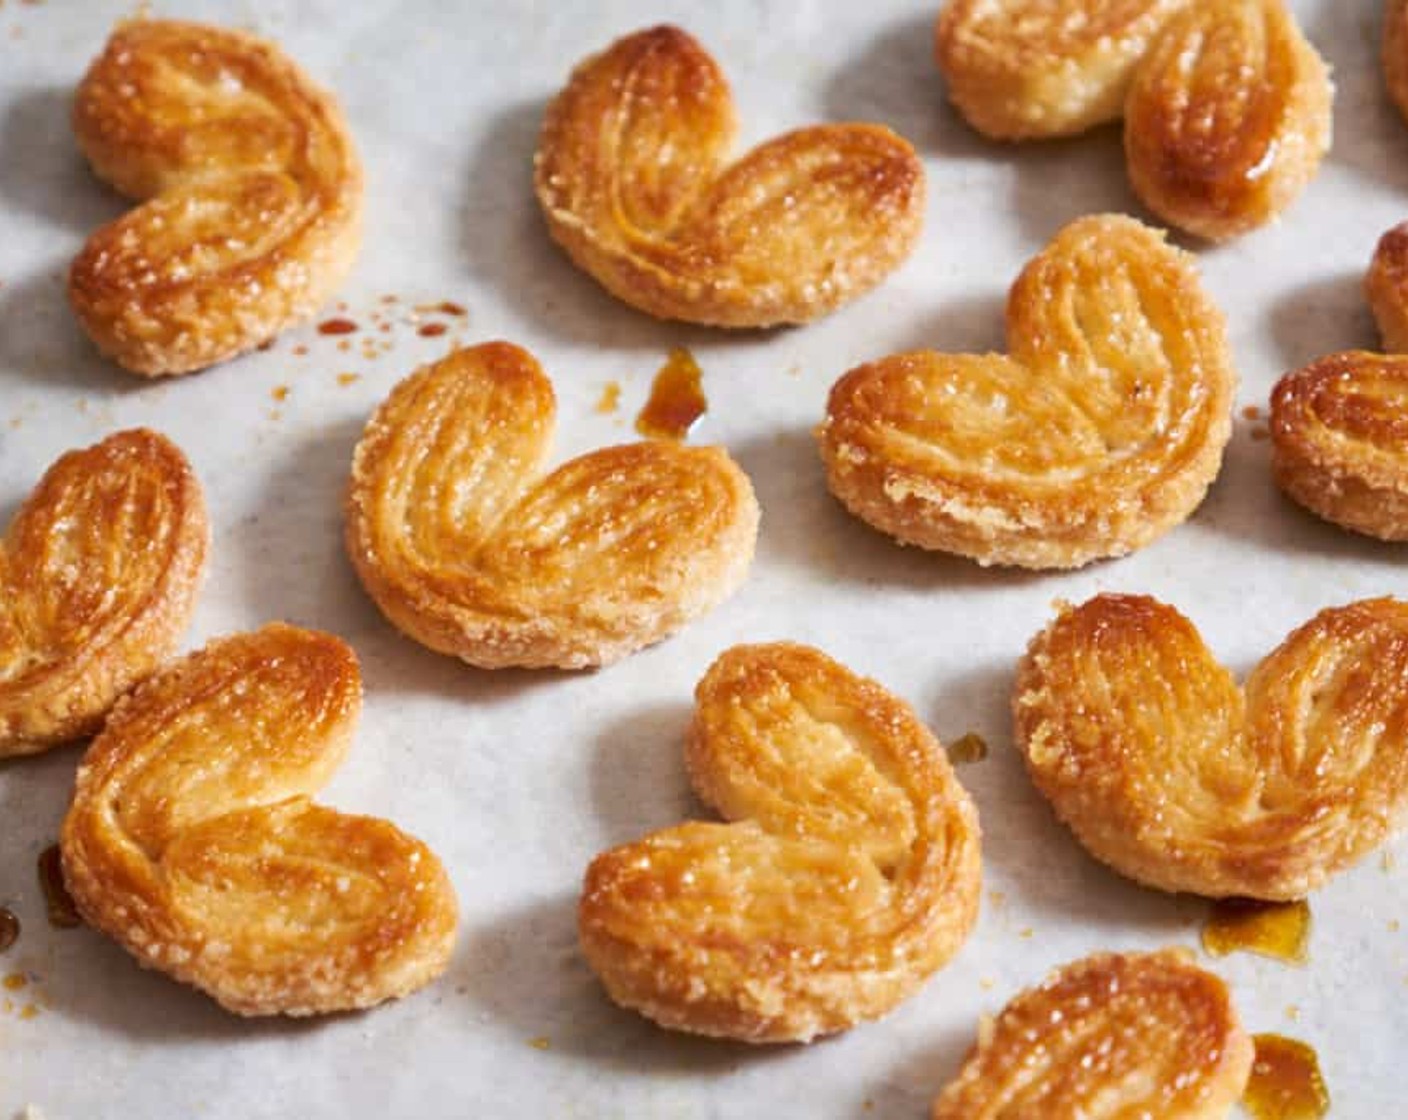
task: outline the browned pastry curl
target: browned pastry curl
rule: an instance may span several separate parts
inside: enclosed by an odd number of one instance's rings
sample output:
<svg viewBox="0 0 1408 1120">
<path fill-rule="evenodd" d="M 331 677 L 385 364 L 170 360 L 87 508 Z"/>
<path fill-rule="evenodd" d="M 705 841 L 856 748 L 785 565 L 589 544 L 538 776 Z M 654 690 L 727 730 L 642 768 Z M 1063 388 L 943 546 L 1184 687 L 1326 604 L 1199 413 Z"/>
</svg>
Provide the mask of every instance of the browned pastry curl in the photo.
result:
<svg viewBox="0 0 1408 1120">
<path fill-rule="evenodd" d="M 1185 949 L 1145 954 L 1098 954 L 1061 967 L 1038 986 L 1022 992 L 980 1031 L 978 1043 L 955 1079 L 935 1101 L 931 1120 L 1131 1120 L 1139 1116 L 1161 1120 L 1224 1120 L 1247 1085 L 1254 1056 L 1254 1043 L 1243 1029 L 1226 987 L 1218 977 L 1197 967 Z"/>
<path fill-rule="evenodd" d="M 808 1040 L 884 1014 L 910 995 L 960 948 L 976 918 L 981 874 L 977 815 L 940 746 L 906 704 L 810 647 L 784 644 L 733 647 L 718 658 L 700 683 L 686 753 L 694 790 L 731 823 L 690 822 L 598 855 L 586 873 L 578 919 L 583 950 L 613 999 L 670 1028 L 758 1043 Z"/>
<path fill-rule="evenodd" d="M 390 620 L 415 641 L 478 666 L 581 667 L 607 664 L 666 636 L 728 597 L 741 583 L 751 563 L 759 516 L 750 482 L 724 450 L 651 442 L 607 448 L 580 457 L 539 478 L 551 437 L 556 407 L 551 383 L 531 355 L 510 343 L 496 342 L 455 351 L 400 383 L 371 419 L 356 449 L 347 504 L 347 550 L 365 587 Z"/>
<path fill-rule="evenodd" d="M 1354 531 L 1385 540 L 1408 540 L 1408 355 L 1384 355 L 1356 351 L 1329 355 L 1283 377 L 1273 390 L 1270 421 L 1276 482 L 1289 496 L 1323 518 Z"/>
<path fill-rule="evenodd" d="M 167 438 L 143 428 L 117 433 L 91 448 L 67 453 L 51 467 L 14 518 L 0 546 L 0 757 L 27 754 L 94 733 L 117 698 L 158 666 L 173 651 L 192 614 L 208 548 L 209 532 L 202 490 L 183 454 Z"/>
<path fill-rule="evenodd" d="M 1035 783 L 1089 852 L 1125 875 L 1163 890 L 1275 900 L 1299 899 L 1381 843 L 1408 809 L 1408 605 L 1392 599 L 1366 600 L 1324 611 L 1294 632 L 1251 673 L 1243 688 L 1214 660 L 1191 623 L 1171 607 L 1144 596 L 1101 595 L 1076 608 L 1068 608 L 1033 640 L 1020 666 L 1012 701 L 1018 741 Z"/>
<path fill-rule="evenodd" d="M 1408 221 L 1388 230 L 1378 242 L 1365 281 L 1365 293 L 1381 334 L 1384 348 L 1391 353 L 1408 353 Z"/>
<path fill-rule="evenodd" d="M 1385 80 L 1389 94 L 1402 115 L 1408 120 L 1408 0 L 1384 0 L 1384 23 L 1381 46 L 1381 62 Z"/>
<path fill-rule="evenodd" d="M 100 178 L 143 204 L 91 236 L 69 271 L 69 296 L 80 323 L 104 353 L 132 372 L 149 375 L 187 373 L 236 356 L 313 314 L 349 272 L 359 246 L 363 185 L 361 168 L 341 111 L 274 45 L 242 32 L 174 20 L 138 20 L 121 23 L 79 86 L 72 121 L 80 146 Z"/>
<path fill-rule="evenodd" d="M 144 965 L 196 986 L 236 1013 L 305 1015 L 369 1006 L 420 988 L 444 970 L 452 950 L 457 920 L 455 898 L 442 866 L 428 847 L 380 819 L 341 814 L 311 802 L 345 757 L 361 702 L 360 676 L 353 650 L 334 636 L 277 624 L 217 641 L 161 671 L 119 705 L 83 760 L 60 840 L 65 880 L 85 920 L 123 945 Z"/>
<path fill-rule="evenodd" d="M 879 125 L 843 124 L 804 128 L 762 144 L 728 167 L 722 164 L 737 131 L 730 91 L 721 69 L 697 41 L 677 27 L 662 26 L 628 35 L 579 65 L 548 109 L 535 160 L 535 187 L 552 235 L 578 264 L 620 299 L 657 317 L 728 327 L 756 327 L 813 320 L 874 287 L 907 257 L 918 240 L 925 205 L 922 163 L 907 142 Z"/>
<path fill-rule="evenodd" d="M 1127 165 L 1132 185 L 1143 202 L 1164 221 L 1211 241 L 1236 237 L 1279 216 L 1313 178 L 1330 143 L 1333 90 L 1326 67 L 1280 0 L 950 0 L 938 19 L 936 55 L 953 101 L 972 125 L 990 137 L 1010 140 L 1074 134 L 1123 115 Z"/>
<path fill-rule="evenodd" d="M 890 356 L 852 370 L 833 386 L 818 437 L 832 492 L 857 516 L 906 543 L 967 555 L 982 563 L 1065 569 L 1139 548 L 1186 518 L 1201 500 L 1219 467 L 1230 432 L 1234 378 L 1222 315 L 1202 289 L 1191 256 L 1167 245 L 1161 235 L 1127 217 L 1095 216 L 1073 222 L 1027 265 L 1008 296 L 1007 329 L 1010 355 L 954 355 L 925 351 Z"/>
</svg>

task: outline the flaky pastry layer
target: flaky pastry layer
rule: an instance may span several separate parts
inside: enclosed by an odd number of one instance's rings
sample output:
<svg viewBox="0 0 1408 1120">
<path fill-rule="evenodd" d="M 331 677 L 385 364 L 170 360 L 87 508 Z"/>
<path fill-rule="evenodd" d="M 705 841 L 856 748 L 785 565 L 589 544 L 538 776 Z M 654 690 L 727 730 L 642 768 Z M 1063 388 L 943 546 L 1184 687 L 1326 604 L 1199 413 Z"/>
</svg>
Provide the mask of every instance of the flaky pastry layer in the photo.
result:
<svg viewBox="0 0 1408 1120">
<path fill-rule="evenodd" d="M 979 1034 L 978 1043 L 957 1076 L 935 1101 L 931 1120 L 1009 1120 L 1075 1118 L 1094 1120 L 1157 1116 L 1158 1120 L 1224 1120 L 1245 1090 L 1254 1057 L 1254 1043 L 1242 1027 L 1226 986 L 1214 975 L 1197 967 L 1186 949 L 1143 954 L 1097 954 L 1055 970 L 1042 984 L 1018 994 Z"/>
<path fill-rule="evenodd" d="M 34 753 L 96 732 L 114 701 L 171 655 L 193 612 L 209 543 L 209 529 L 201 487 L 182 452 L 162 435 L 145 429 L 122 431 L 87 449 L 69 452 L 53 464 L 14 517 L 0 546 L 0 757 Z"/>
<path fill-rule="evenodd" d="M 495 342 L 455 351 L 402 381 L 372 417 L 355 451 L 346 509 L 346 545 L 365 589 L 398 628 L 423 645 L 488 669 L 510 666 L 579 668 L 607 664 L 667 636 L 730 596 L 747 576 L 760 515 L 749 479 L 724 450 L 653 441 L 601 449 L 542 475 L 556 413 L 552 385 L 534 358 L 511 343 Z"/>
<path fill-rule="evenodd" d="M 852 513 L 903 542 L 971 557 L 980 563 L 1066 569 L 1138 549 L 1190 516 L 1216 475 L 1230 431 L 1235 378 L 1222 315 L 1201 287 L 1192 257 L 1133 219 L 1107 215 L 1080 219 L 1065 228 L 1028 264 L 1011 289 L 1007 306 L 1008 355 L 954 355 L 923 351 L 889 356 L 850 371 L 833 386 L 818 438 L 831 490 Z"/>
<path fill-rule="evenodd" d="M 1167 223 L 1215 242 L 1235 237 L 1277 218 L 1312 180 L 1331 141 L 1333 88 L 1327 68 L 1280 0 L 950 0 L 937 21 L 936 56 L 954 103 L 972 126 L 994 139 L 1013 140 L 1070 135 L 1123 116 L 1127 167 L 1133 188 L 1147 207 Z"/>
<path fill-rule="evenodd" d="M 1393 599 L 1364 600 L 1324 611 L 1294 632 L 1252 672 L 1243 687 L 1209 653 L 1193 625 L 1177 611 L 1149 597 L 1105 594 L 1063 612 L 1031 644 L 1020 666 L 1012 700 L 1018 743 L 1035 784 L 1088 851 L 1120 872 L 1151 887 L 1215 897 L 1239 896 L 1272 900 L 1299 899 L 1379 845 L 1408 811 L 1408 605 Z"/>
<path fill-rule="evenodd" d="M 880 1016 L 908 997 L 959 949 L 976 920 L 980 879 L 979 832 L 975 807 L 954 776 L 942 748 L 905 703 L 810 647 L 782 643 L 733 647 L 718 658 L 698 685 L 686 756 L 693 787 L 728 823 L 689 822 L 600 854 L 587 869 L 578 915 L 582 949 L 613 999 L 669 1028 L 760 1043 L 810 1040 Z"/>
<path fill-rule="evenodd" d="M 1391 353 L 1400 354 L 1408 353 L 1408 223 L 1403 223 L 1386 232 L 1378 242 L 1365 281 L 1365 293 L 1381 334 L 1384 348 Z"/>
<path fill-rule="evenodd" d="M 1400 113 L 1408 120 L 1408 0 L 1384 0 L 1384 23 L 1381 44 L 1381 63 L 1387 90 Z"/>
<path fill-rule="evenodd" d="M 457 920 L 456 898 L 440 862 L 425 845 L 380 819 L 342 814 L 311 802 L 345 757 L 361 702 L 361 678 L 352 649 L 331 635 L 276 624 L 219 640 L 162 670 L 120 703 L 79 767 L 73 802 L 62 827 L 61 846 L 65 880 L 85 921 L 124 946 L 140 963 L 200 988 L 229 1010 L 244 1015 L 307 1015 L 369 1006 L 416 990 L 445 970 L 453 945 Z"/>
<path fill-rule="evenodd" d="M 80 323 L 102 352 L 132 372 L 148 376 L 186 373 L 234 357 L 313 315 L 348 274 L 360 246 L 363 185 L 361 165 L 337 104 L 273 44 L 242 32 L 182 21 L 138 19 L 120 24 L 79 85 L 72 116 L 77 141 L 99 178 L 143 204 L 91 236 L 69 270 L 69 298 Z"/>
<path fill-rule="evenodd" d="M 580 64 L 548 109 L 535 159 L 535 189 L 552 235 L 580 267 L 622 301 L 655 316 L 725 327 L 760 327 L 815 319 L 873 288 L 911 253 L 919 237 L 924 207 L 924 169 L 911 145 L 885 127 L 863 123 L 809 127 L 767 141 L 727 167 L 723 163 L 737 130 L 731 96 L 723 71 L 698 42 L 679 28 L 662 26 L 630 34 Z"/>
</svg>

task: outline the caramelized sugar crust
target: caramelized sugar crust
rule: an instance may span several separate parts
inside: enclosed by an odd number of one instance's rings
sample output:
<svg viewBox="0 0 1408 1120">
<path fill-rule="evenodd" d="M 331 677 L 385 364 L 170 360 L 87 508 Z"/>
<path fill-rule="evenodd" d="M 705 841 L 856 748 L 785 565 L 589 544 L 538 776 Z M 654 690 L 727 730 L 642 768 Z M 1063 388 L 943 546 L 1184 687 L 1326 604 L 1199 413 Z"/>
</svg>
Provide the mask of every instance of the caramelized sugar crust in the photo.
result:
<svg viewBox="0 0 1408 1120">
<path fill-rule="evenodd" d="M 161 671 L 119 704 L 84 758 L 61 837 L 65 879 L 83 918 L 149 966 L 197 987 L 235 1013 L 307 1015 L 369 1006 L 420 988 L 445 970 L 452 949 L 457 919 L 454 894 L 441 864 L 428 847 L 380 819 L 343 814 L 313 803 L 311 797 L 328 781 L 346 754 L 361 701 L 360 675 L 352 649 L 331 635 L 277 624 L 218 640 Z"/>
<path fill-rule="evenodd" d="M 1294 632 L 1252 672 L 1242 689 L 1208 651 L 1192 624 L 1177 611 L 1149 597 L 1106 594 L 1063 613 L 1032 642 L 1020 666 L 1012 701 L 1018 741 L 1034 781 L 1084 846 L 1098 859 L 1148 886 L 1209 896 L 1285 900 L 1301 898 L 1381 844 L 1408 807 L 1408 604 L 1385 597 L 1325 610 Z"/>
<path fill-rule="evenodd" d="M 1222 315 L 1200 286 L 1193 259 L 1133 219 L 1108 215 L 1083 218 L 1066 227 L 1024 270 L 1010 292 L 1007 308 L 1008 355 L 954 355 L 924 351 L 888 356 L 850 371 L 833 386 L 818 438 L 832 491 L 852 513 L 904 543 L 965 555 L 985 564 L 1068 569 L 1139 548 L 1186 518 L 1200 502 L 1218 470 L 1230 430 L 1235 378 Z"/>
<path fill-rule="evenodd" d="M 31 753 L 95 733 L 119 696 L 158 667 L 172 653 L 192 614 L 208 548 L 209 532 L 202 490 L 182 452 L 163 436 L 143 428 L 120 432 L 87 449 L 68 452 L 52 465 L 11 522 L 0 546 L 0 758 Z"/>
<path fill-rule="evenodd" d="M 1378 242 L 1365 282 L 1365 291 L 1387 351 L 1398 354 L 1408 353 L 1408 223 L 1403 223 L 1386 232 Z"/>
<path fill-rule="evenodd" d="M 613 999 L 670 1028 L 758 1043 L 809 1040 L 882 1015 L 913 993 L 960 948 L 976 920 L 980 879 L 977 813 L 937 742 L 905 703 L 810 647 L 784 643 L 730 648 L 716 660 L 698 686 L 686 757 L 694 790 L 729 823 L 688 822 L 600 854 L 587 871 L 578 915 L 582 949 Z"/>
<path fill-rule="evenodd" d="M 348 274 L 361 243 L 362 169 L 342 115 L 332 97 L 313 84 L 275 45 L 242 32 L 169 20 L 134 20 L 120 24 L 79 85 L 72 120 L 78 143 L 98 176 L 142 205 L 92 235 L 71 266 L 68 296 L 80 323 L 102 352 L 133 373 L 150 376 L 191 372 L 233 357 L 313 315 Z"/>
<path fill-rule="evenodd" d="M 1381 62 L 1388 91 L 1393 101 L 1403 116 L 1408 120 L 1408 0 L 1384 0 L 1384 25 L 1381 46 Z"/>
<path fill-rule="evenodd" d="M 1354 351 L 1330 355 L 1282 377 L 1272 393 L 1271 424 L 1276 482 L 1290 497 L 1326 520 L 1360 533 L 1389 541 L 1408 540 L 1408 356 Z"/>
<path fill-rule="evenodd" d="M 1024 1117 L 1079 1117 L 1096 1120 L 1149 1116 L 1165 1120 L 1222 1120 L 1242 1095 L 1251 1070 L 1255 1046 L 1243 1029 L 1224 983 L 1214 975 L 1197 967 L 1186 949 L 1144 954 L 1098 954 L 1067 965 L 1012 1000 L 993 1022 L 981 1028 L 978 1043 L 958 1075 L 934 1103 L 932 1120 L 1017 1120 Z"/>
<path fill-rule="evenodd" d="M 419 643 L 485 668 L 512 666 L 577 668 L 607 664 L 668 635 L 731 595 L 746 576 L 755 544 L 759 513 L 750 482 L 724 450 L 651 441 L 608 448 L 579 457 L 543 476 L 556 411 L 552 385 L 532 355 L 509 343 L 495 342 L 456 351 L 402 381 L 372 417 L 356 449 L 347 503 L 346 539 L 349 555 L 368 592 L 396 626 Z"/>
<path fill-rule="evenodd" d="M 655 316 L 726 327 L 758 327 L 815 320 L 874 287 L 910 254 L 919 237 L 924 207 L 924 173 L 917 155 L 906 141 L 880 125 L 842 124 L 806 128 L 774 138 L 726 166 L 736 129 L 731 93 L 720 67 L 696 40 L 679 28 L 662 26 L 630 34 L 580 64 L 548 109 L 535 159 L 535 189 L 552 235 L 579 265 L 622 301 Z"/>
<path fill-rule="evenodd" d="M 935 53 L 954 103 L 973 127 L 995 139 L 1012 140 L 1070 135 L 1123 116 L 1127 165 L 1132 185 L 1146 206 L 1167 223 L 1214 242 L 1238 236 L 1277 217 L 1311 181 L 1330 143 L 1333 90 L 1328 71 L 1281 0 L 950 0 L 938 19 Z"/>
</svg>

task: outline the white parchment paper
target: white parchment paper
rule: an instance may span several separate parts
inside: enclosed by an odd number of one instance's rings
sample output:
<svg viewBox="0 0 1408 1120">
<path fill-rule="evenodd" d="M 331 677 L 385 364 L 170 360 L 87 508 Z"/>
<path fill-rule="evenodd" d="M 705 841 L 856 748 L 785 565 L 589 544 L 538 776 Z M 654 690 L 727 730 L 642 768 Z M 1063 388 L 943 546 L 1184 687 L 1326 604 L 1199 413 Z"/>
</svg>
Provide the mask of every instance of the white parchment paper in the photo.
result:
<svg viewBox="0 0 1408 1120">
<path fill-rule="evenodd" d="M 1242 405 L 1262 406 L 1279 374 L 1324 352 L 1378 343 L 1358 283 L 1379 234 L 1408 214 L 1408 129 L 1385 100 L 1376 68 L 1378 0 L 1295 0 L 1293 6 L 1337 73 L 1336 144 L 1319 177 L 1283 223 L 1202 255 L 1206 284 L 1228 313 L 1240 374 L 1239 417 L 1220 480 L 1192 521 L 1136 556 L 1069 575 L 1021 576 L 899 547 L 845 515 L 827 494 L 810 434 L 833 379 L 858 362 L 903 348 L 986 349 L 1002 345 L 1002 297 L 1022 263 L 1070 218 L 1099 209 L 1143 214 L 1126 185 L 1118 129 L 1035 147 L 999 147 L 978 139 L 946 105 L 930 52 L 935 0 L 536 3 L 249 0 L 157 5 L 155 13 L 223 21 L 271 36 L 342 97 L 365 159 L 370 192 L 364 252 L 341 298 L 363 329 L 347 349 L 305 327 L 268 350 L 180 381 L 146 384 L 99 359 L 69 317 L 61 278 L 86 234 L 125 205 L 91 177 L 75 149 L 66 119 L 72 86 L 129 3 L 0 0 L 0 504 L 11 510 L 57 454 L 133 424 L 159 427 L 186 448 L 207 490 L 215 535 L 211 570 L 187 644 L 279 617 L 341 633 L 361 655 L 368 693 L 357 744 L 324 798 L 334 806 L 384 815 L 427 839 L 448 865 L 463 905 L 460 943 L 450 972 L 428 991 L 370 1013 L 308 1023 L 246 1022 L 133 961 L 93 932 L 49 929 L 33 866 L 57 832 L 80 747 L 0 765 L 0 901 L 20 914 L 25 931 L 0 968 L 26 978 L 0 1016 L 0 1116 L 36 1103 L 51 1120 L 104 1116 L 920 1117 L 966 1053 L 978 1020 L 1053 966 L 1098 949 L 1195 944 L 1206 905 L 1137 888 L 1086 857 L 1024 777 L 1005 713 L 1015 660 L 1060 597 L 1078 601 L 1102 589 L 1153 593 L 1189 613 L 1217 653 L 1241 673 L 1320 607 L 1407 589 L 1403 546 L 1376 545 L 1321 523 L 1279 497 Z M 786 637 L 814 643 L 908 698 L 943 739 L 980 732 L 992 754 L 959 772 L 981 809 L 985 864 L 984 914 L 958 959 L 888 1019 L 815 1046 L 760 1050 L 670 1035 L 609 1004 L 576 950 L 574 911 L 580 875 L 594 852 L 694 813 L 680 757 L 693 684 L 715 655 L 733 642 Z M 703 366 L 711 410 L 695 438 L 726 444 L 752 476 L 765 513 L 753 575 L 736 598 L 674 639 L 599 674 L 480 673 L 400 639 L 360 591 L 341 550 L 340 501 L 352 447 L 369 412 L 395 381 L 454 340 L 512 339 L 535 351 L 557 383 L 561 455 L 633 437 L 629 424 L 668 348 L 687 344 Z M 807 329 L 733 335 L 656 322 L 613 301 L 550 244 L 530 193 L 530 159 L 543 106 L 577 60 L 622 33 L 667 19 L 693 30 L 731 75 L 747 142 L 827 118 L 881 120 L 916 143 L 930 175 L 926 233 L 914 258 L 874 295 Z M 1319 1050 L 1339 1118 L 1399 1116 L 1408 1019 L 1408 879 L 1400 841 L 1315 895 L 1311 964 L 1302 970 L 1242 955 L 1210 963 L 1231 982 L 1249 1027 L 1303 1037 Z M 440 338 L 421 338 L 406 309 L 449 298 L 470 312 Z M 619 412 L 595 411 L 608 381 L 623 386 Z M 394 326 L 369 331 L 376 311 Z"/>
</svg>

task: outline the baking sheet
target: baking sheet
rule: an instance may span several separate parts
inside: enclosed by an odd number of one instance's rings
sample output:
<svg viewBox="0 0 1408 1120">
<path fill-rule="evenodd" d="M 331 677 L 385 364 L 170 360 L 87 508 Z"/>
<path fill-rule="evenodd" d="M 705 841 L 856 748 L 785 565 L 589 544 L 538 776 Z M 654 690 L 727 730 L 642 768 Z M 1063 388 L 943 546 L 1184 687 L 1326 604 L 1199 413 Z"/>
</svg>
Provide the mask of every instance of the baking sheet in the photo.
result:
<svg viewBox="0 0 1408 1120">
<path fill-rule="evenodd" d="M 215 538 L 211 567 L 187 645 L 279 617 L 343 634 L 361 655 L 368 694 L 356 746 L 324 798 L 337 807 L 383 814 L 426 839 L 445 859 L 462 903 L 461 939 L 449 974 L 427 991 L 370 1013 L 309 1022 L 246 1022 L 133 961 L 93 932 L 49 929 L 33 866 L 55 837 L 80 749 L 0 765 L 0 897 L 25 927 L 0 969 L 27 978 L 0 1016 L 0 1116 L 34 1103 L 48 1116 L 440 1116 L 919 1117 L 962 1059 L 979 1019 L 1053 966 L 1098 949 L 1195 944 L 1206 905 L 1137 888 L 1086 857 L 1027 782 L 1012 746 L 1006 704 L 1015 659 L 1059 597 L 1079 601 L 1100 590 L 1151 592 L 1186 611 L 1226 662 L 1241 673 L 1320 607 L 1405 588 L 1403 550 L 1342 534 L 1280 499 L 1243 404 L 1262 406 L 1277 375 L 1321 353 L 1377 342 L 1358 284 L 1379 233 L 1406 215 L 1408 130 L 1383 97 L 1376 68 L 1378 0 L 1301 0 L 1292 5 L 1337 72 L 1336 145 L 1319 177 L 1283 223 L 1201 256 L 1207 285 L 1228 313 L 1242 383 L 1236 429 L 1220 479 L 1192 521 L 1134 557 L 1067 575 L 1015 575 L 898 547 L 845 515 L 827 495 L 811 436 L 831 381 L 853 364 L 904 347 L 998 348 L 1004 291 L 1024 261 L 1069 218 L 1100 209 L 1142 213 L 1126 184 L 1117 128 L 1067 142 L 1007 149 L 981 141 L 946 106 L 929 51 L 936 3 L 620 0 L 589 5 L 368 0 L 157 4 L 155 13 L 221 21 L 272 36 L 343 99 L 369 171 L 365 250 L 341 298 L 364 329 L 379 312 L 393 327 L 353 335 L 347 350 L 308 327 L 285 334 L 272 349 L 183 380 L 148 385 L 102 361 L 76 330 L 63 299 L 63 271 L 88 232 L 124 208 L 86 172 L 66 125 L 71 87 L 128 3 L 0 0 L 0 505 L 8 513 L 57 454 L 133 424 L 159 427 L 186 448 L 207 490 Z M 695 813 L 680 758 L 692 687 L 713 656 L 734 642 L 785 637 L 814 643 L 908 698 L 943 739 L 976 730 L 992 744 L 989 758 L 959 770 L 984 824 L 985 890 L 981 922 L 957 960 L 885 1020 L 813 1046 L 760 1050 L 668 1034 L 609 1004 L 575 948 L 574 909 L 581 872 L 596 851 Z M 352 447 L 368 412 L 398 378 L 452 341 L 513 339 L 537 353 L 557 386 L 561 455 L 632 437 L 630 422 L 669 347 L 690 346 L 703 368 L 711 409 L 696 438 L 727 444 L 752 477 L 765 513 L 756 563 L 740 595 L 672 640 L 599 674 L 480 673 L 400 639 L 363 595 L 341 553 L 339 503 Z M 668 19 L 692 29 L 731 75 L 746 143 L 823 118 L 882 120 L 915 142 L 930 174 L 926 234 L 912 260 L 873 295 L 808 328 L 734 335 L 656 322 L 612 301 L 550 244 L 530 193 L 530 159 L 543 106 L 577 59 L 622 33 Z M 1408 894 L 1401 840 L 1315 895 L 1311 964 L 1302 970 L 1243 955 L 1218 961 L 1251 1028 L 1295 1034 L 1318 1048 L 1339 1117 L 1398 1115 L 1408 1016 Z M 410 308 L 449 299 L 469 310 L 440 338 L 421 338 Z M 618 413 L 594 408 L 608 381 L 623 386 Z"/>
</svg>

